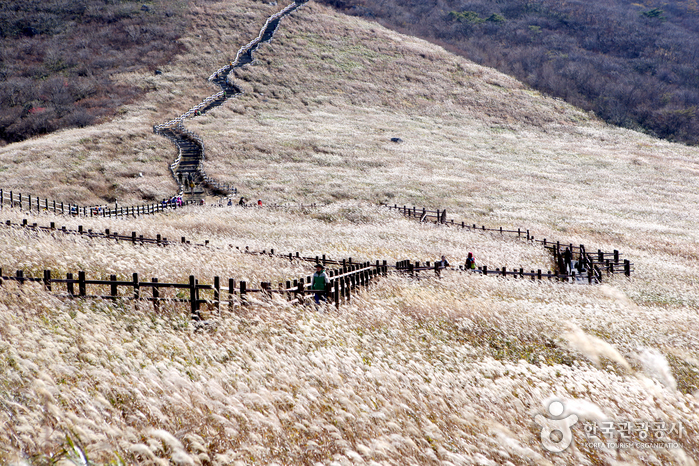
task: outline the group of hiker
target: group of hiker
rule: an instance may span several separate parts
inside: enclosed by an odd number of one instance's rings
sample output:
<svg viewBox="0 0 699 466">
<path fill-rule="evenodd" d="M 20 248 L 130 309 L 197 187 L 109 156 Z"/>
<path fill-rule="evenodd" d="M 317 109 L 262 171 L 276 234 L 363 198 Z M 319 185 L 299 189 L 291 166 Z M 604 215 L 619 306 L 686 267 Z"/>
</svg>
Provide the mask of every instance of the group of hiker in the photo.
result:
<svg viewBox="0 0 699 466">
<path fill-rule="evenodd" d="M 182 196 L 174 196 L 170 198 L 163 199 L 161 203 L 162 203 L 163 207 L 171 206 L 175 206 L 180 207 L 183 205 L 183 201 Z"/>
<path fill-rule="evenodd" d="M 241 197 L 238 203 L 238 205 L 242 207 L 246 207 L 256 205 L 260 208 L 263 204 L 261 199 L 258 199 L 257 203 L 250 203 L 248 199 L 244 197 Z M 232 199 L 229 199 L 228 203 L 228 207 L 232 205 Z"/>
<path fill-rule="evenodd" d="M 471 270 L 476 269 L 475 258 L 472 252 L 469 252 L 467 258 L 463 267 L 464 270 Z M 436 262 L 435 266 L 435 270 L 439 271 L 448 268 L 450 265 L 445 256 L 442 255 L 440 260 Z"/>
</svg>

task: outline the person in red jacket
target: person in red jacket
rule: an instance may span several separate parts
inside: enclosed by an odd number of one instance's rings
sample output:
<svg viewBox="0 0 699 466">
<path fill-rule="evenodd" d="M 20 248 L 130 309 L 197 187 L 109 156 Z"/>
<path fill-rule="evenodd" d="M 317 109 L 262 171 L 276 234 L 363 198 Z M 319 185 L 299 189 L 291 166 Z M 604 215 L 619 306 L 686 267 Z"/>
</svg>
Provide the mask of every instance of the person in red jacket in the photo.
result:
<svg viewBox="0 0 699 466">
<path fill-rule="evenodd" d="M 475 259 L 473 256 L 472 252 L 469 252 L 466 260 L 465 267 L 466 270 L 471 270 L 476 268 L 475 263 Z"/>
</svg>

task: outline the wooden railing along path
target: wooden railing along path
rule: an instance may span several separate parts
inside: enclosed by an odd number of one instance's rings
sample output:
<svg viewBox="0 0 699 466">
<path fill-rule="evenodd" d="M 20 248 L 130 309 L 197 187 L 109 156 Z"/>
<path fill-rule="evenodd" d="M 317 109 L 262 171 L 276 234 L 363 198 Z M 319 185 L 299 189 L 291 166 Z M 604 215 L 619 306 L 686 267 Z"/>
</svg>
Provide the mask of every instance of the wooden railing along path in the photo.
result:
<svg viewBox="0 0 699 466">
<path fill-rule="evenodd" d="M 25 211 L 47 212 L 51 212 L 58 215 L 69 215 L 79 217 L 137 217 L 143 215 L 151 215 L 162 212 L 174 210 L 180 207 L 175 203 L 158 203 L 136 206 L 119 207 L 99 206 L 85 206 L 48 199 L 21 193 L 17 193 L 0 189 L 0 210 L 5 206 L 13 208 L 27 209 Z M 183 201 L 183 205 L 191 205 L 194 201 Z"/>
<path fill-rule="evenodd" d="M 237 305 L 246 305 L 248 294 L 255 293 L 264 295 L 279 294 L 290 300 L 302 300 L 306 294 L 321 294 L 339 308 L 341 303 L 350 301 L 352 292 L 359 288 L 368 286 L 375 277 L 387 274 L 387 266 L 379 264 L 362 263 L 326 270 L 329 280 L 324 290 L 314 290 L 310 288 L 312 275 L 279 283 L 277 289 L 273 288 L 271 282 L 261 282 L 259 288 L 249 288 L 246 281 L 237 282 L 232 277 L 228 279 L 227 286 L 223 286 L 219 277 L 215 276 L 211 284 L 199 283 L 195 276 L 190 276 L 188 283 L 169 283 L 161 282 L 155 277 L 148 281 L 142 281 L 138 273 L 133 273 L 130 280 L 119 280 L 115 274 L 105 279 L 88 279 L 85 272 L 67 273 L 65 278 L 55 278 L 50 270 L 44 270 L 43 277 L 30 277 L 21 270 L 16 271 L 15 275 L 4 275 L 0 268 L 0 286 L 5 281 L 14 281 L 20 284 L 35 282 L 43 285 L 44 289 L 62 298 L 85 298 L 113 300 L 132 300 L 136 307 L 143 301 L 152 302 L 156 312 L 160 310 L 161 302 L 188 303 L 192 318 L 196 320 L 202 320 L 201 305 L 207 304 L 220 313 L 221 306 L 227 306 L 231 310 Z M 163 295 L 161 289 L 185 290 L 188 297 L 175 297 Z M 64 286 L 65 293 L 58 293 L 57 286 Z M 201 292 L 211 292 L 207 299 Z M 150 290 L 149 296 L 143 290 Z M 88 294 L 88 286 L 92 292 Z M 123 288 L 128 290 L 125 295 Z"/>
<path fill-rule="evenodd" d="M 419 272 L 433 272 L 439 277 L 444 270 L 481 274 L 485 276 L 494 276 L 518 278 L 530 278 L 533 280 L 542 280 L 546 279 L 574 283 L 587 283 L 591 284 L 600 282 L 594 273 L 589 269 L 584 273 L 576 273 L 575 269 L 567 273 L 563 273 L 556 271 L 543 271 L 539 269 L 526 272 L 522 267 L 509 269 L 505 266 L 495 268 L 486 266 L 479 266 L 474 269 L 467 269 L 462 265 L 458 267 L 441 267 L 435 262 L 433 266 L 428 262 L 422 264 L 419 262 L 412 262 L 409 260 L 405 260 L 397 262 L 397 271 L 414 276 L 419 276 Z"/>
<path fill-rule="evenodd" d="M 190 241 L 183 237 L 178 240 L 170 240 L 158 233 L 155 238 L 145 237 L 134 231 L 129 235 L 120 235 L 107 229 L 103 232 L 94 231 L 80 225 L 75 229 L 68 229 L 64 226 L 60 228 L 56 227 L 55 222 L 51 222 L 49 226 L 40 226 L 36 223 L 29 224 L 27 219 L 23 219 L 22 223 L 13 223 L 9 220 L 0 225 L 15 228 L 19 228 L 50 233 L 58 233 L 88 237 L 108 239 L 140 245 L 150 244 L 160 246 L 166 246 L 182 244 L 195 247 L 202 247 L 226 250 L 226 247 L 212 246 L 208 240 L 199 243 Z M 472 270 L 465 270 L 462 266 L 449 268 L 449 270 L 466 271 L 494 276 L 510 276 L 515 278 L 550 279 L 573 282 L 587 281 L 589 283 L 599 283 L 600 279 L 594 272 L 592 267 L 586 266 L 583 275 L 574 269 L 562 268 L 558 271 L 542 271 L 541 269 L 525 272 L 524 268 L 490 267 L 484 265 Z M 285 254 L 276 252 L 274 249 L 258 251 L 252 251 L 246 246 L 243 250 L 236 246 L 236 252 L 254 255 L 309 262 L 314 264 L 335 265 L 345 267 L 357 265 L 352 258 L 338 260 L 332 259 L 325 255 L 305 256 L 298 252 Z M 442 269 L 436 261 L 433 266 L 429 261 L 422 262 L 407 260 L 398 261 L 393 265 L 388 265 L 387 260 L 376 261 L 377 265 L 396 270 L 401 273 L 407 273 L 413 276 L 421 272 L 434 271 L 437 275 L 441 274 Z M 615 250 L 614 259 L 618 265 L 619 255 Z M 629 262 L 625 261 L 623 265 L 626 270 L 630 267 Z M 228 250 L 232 249 L 234 245 L 228 244 Z M 613 273 L 613 269 L 609 269 L 607 273 Z M 564 273 L 560 270 L 569 270 Z"/>
<path fill-rule="evenodd" d="M 584 245 L 563 244 L 559 241 L 552 242 L 544 238 L 540 240 L 534 238 L 529 229 L 508 230 L 502 227 L 496 228 L 489 228 L 447 218 L 446 209 L 429 210 L 425 208 L 401 206 L 395 205 L 386 207 L 391 210 L 397 210 L 407 217 L 423 222 L 427 222 L 461 228 L 473 231 L 498 233 L 504 235 L 516 236 L 529 242 L 538 243 L 551 252 L 557 271 L 549 274 L 559 277 L 571 277 L 580 278 L 580 273 L 576 274 L 565 258 L 565 248 L 569 249 L 571 261 L 577 256 L 583 267 L 590 282 L 601 283 L 603 273 L 611 274 L 622 273 L 629 277 L 633 270 L 633 264 L 628 260 L 620 260 L 621 253 L 617 250 L 610 252 L 599 251 L 588 253 Z M 502 275 L 527 276 L 522 270 L 508 272 L 504 266 L 498 270 Z M 541 276 L 540 271 L 531 271 L 530 275 L 535 273 L 537 278 Z M 494 273 L 486 268 L 485 274 Z"/>
</svg>

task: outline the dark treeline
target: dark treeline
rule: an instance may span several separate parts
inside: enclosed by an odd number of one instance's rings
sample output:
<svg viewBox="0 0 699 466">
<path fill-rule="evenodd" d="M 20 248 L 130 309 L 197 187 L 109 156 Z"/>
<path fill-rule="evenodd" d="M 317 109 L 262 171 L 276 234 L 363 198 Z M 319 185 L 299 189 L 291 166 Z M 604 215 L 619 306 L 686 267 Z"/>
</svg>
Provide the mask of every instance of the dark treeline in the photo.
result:
<svg viewBox="0 0 699 466">
<path fill-rule="evenodd" d="M 430 40 L 474 61 L 512 75 L 536 89 L 591 111 L 610 123 L 646 132 L 655 136 L 689 144 L 699 144 L 699 8 L 696 0 L 637 1 L 619 0 L 420 0 L 317 0 L 347 13 L 375 20 L 393 29 Z"/>
<path fill-rule="evenodd" d="M 167 62 L 181 48 L 176 41 L 183 31 L 185 10 L 174 2 L 134 0 L 3 0 L 0 4 L 0 145 L 63 128 L 89 125 L 106 116 L 112 115 L 117 107 L 132 100 L 143 88 L 114 85 L 109 79 L 112 74 L 146 68 L 154 71 L 157 66 Z"/>
</svg>

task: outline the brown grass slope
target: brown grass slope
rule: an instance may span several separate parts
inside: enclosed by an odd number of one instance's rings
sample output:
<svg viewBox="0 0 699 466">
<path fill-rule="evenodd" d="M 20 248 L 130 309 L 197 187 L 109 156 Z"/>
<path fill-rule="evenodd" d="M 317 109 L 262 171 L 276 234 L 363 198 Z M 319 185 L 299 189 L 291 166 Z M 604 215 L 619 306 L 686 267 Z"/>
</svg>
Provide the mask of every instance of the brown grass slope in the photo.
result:
<svg viewBox="0 0 699 466">
<path fill-rule="evenodd" d="M 157 314 L 144 304 L 137 313 L 128 303 L 62 302 L 36 287 L 2 284 L 0 300 L 0 464 L 47 463 L 67 445 L 66 435 L 79 439 L 92 460 L 115 463 L 118 454 L 130 464 L 695 464 L 699 454 L 698 384 L 699 354 L 697 151 L 605 125 L 569 105 L 532 92 L 512 79 L 456 57 L 434 46 L 334 12 L 311 2 L 283 22 L 273 42 L 260 49 L 257 63 L 240 73 L 239 81 L 248 93 L 189 124 L 207 143 L 207 173 L 237 185 L 247 197 L 280 202 L 328 202 L 310 215 L 261 209 L 192 208 L 148 219 L 67 219 L 3 209 L 1 220 L 47 222 L 204 241 L 225 249 L 204 252 L 180 246 L 165 250 L 0 229 L 2 270 L 73 272 L 86 269 L 90 277 L 131 273 L 184 282 L 191 273 L 207 284 L 217 275 L 256 282 L 304 275 L 306 267 L 270 259 L 256 261 L 227 245 L 343 258 L 433 261 L 440 253 L 461 264 L 470 250 L 487 266 L 547 268 L 549 260 L 541 249 L 521 241 L 415 223 L 374 206 L 378 202 L 444 207 L 469 223 L 530 229 L 533 235 L 609 250 L 618 249 L 636 264 L 633 278 L 611 277 L 603 288 L 457 274 L 417 281 L 395 276 L 379 282 L 339 312 L 320 313 L 280 301 L 256 300 L 250 307 L 227 313 L 205 332 L 195 331 L 182 307 L 167 307 Z M 187 51 L 161 76 L 133 73 L 119 78 L 153 88 L 144 102 L 124 108 L 119 118 L 99 126 L 68 131 L 0 148 L 0 183 L 4 188 L 86 203 L 117 197 L 121 203 L 168 195 L 175 187 L 166 170 L 176 150 L 151 132 L 152 125 L 182 112 L 213 92 L 204 79 L 234 54 L 279 6 L 242 1 L 193 6 L 194 27 L 183 41 Z M 598 448 L 589 445 L 582 425 L 603 422 L 658 420 L 685 427 L 684 434 L 668 433 L 671 448 Z M 560 397 L 582 420 L 573 430 L 575 443 L 561 455 L 544 450 L 535 418 L 550 397 Z"/>
</svg>

